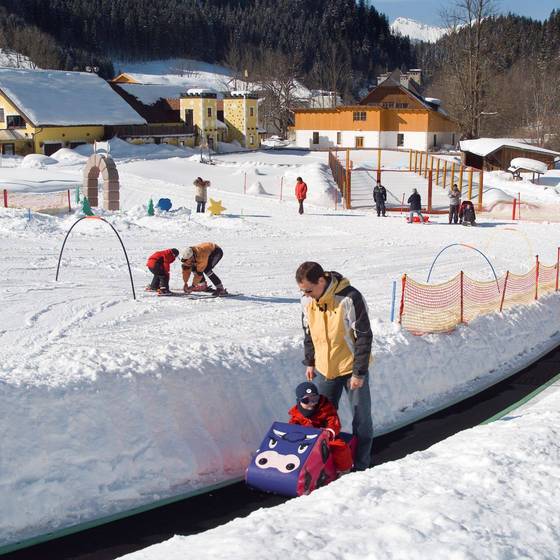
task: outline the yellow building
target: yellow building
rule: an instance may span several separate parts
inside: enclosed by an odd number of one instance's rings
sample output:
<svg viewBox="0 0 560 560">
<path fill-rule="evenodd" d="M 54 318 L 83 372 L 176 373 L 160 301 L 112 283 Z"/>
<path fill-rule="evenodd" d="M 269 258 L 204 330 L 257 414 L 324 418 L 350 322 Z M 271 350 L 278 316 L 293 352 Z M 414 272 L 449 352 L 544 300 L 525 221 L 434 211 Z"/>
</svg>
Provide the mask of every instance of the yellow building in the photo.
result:
<svg viewBox="0 0 560 560">
<path fill-rule="evenodd" d="M 459 138 L 457 123 L 445 113 L 439 100 L 422 97 L 415 88 L 406 88 L 401 84 L 400 71 L 395 71 L 384 81 L 371 91 L 359 104 L 352 106 L 341 106 L 329 109 L 294 109 L 296 145 L 313 149 L 328 148 L 392 148 L 415 149 L 424 151 L 442 145 L 455 145 Z"/>
<path fill-rule="evenodd" d="M 219 129 L 217 119 L 217 93 L 203 89 L 189 89 L 187 92 L 182 94 L 180 100 L 180 118 L 189 127 L 194 127 L 196 145 L 206 146 L 210 149 L 216 149 L 217 147 Z"/>
<path fill-rule="evenodd" d="M 257 149 L 260 145 L 260 141 L 258 131 L 258 96 L 252 92 L 233 92 L 225 97 L 223 102 L 224 120 L 228 128 L 228 136 L 230 142 L 234 140 L 238 141 L 243 147 L 251 149 Z"/>
<path fill-rule="evenodd" d="M 79 145 L 103 139 L 105 135 L 105 126 L 145 124 L 145 120 L 128 105 L 105 81 L 94 74 L 62 71 L 0 68 L 0 143 L 2 154 L 15 154 L 40 153 L 49 155 L 64 147 L 73 148 Z"/>
</svg>

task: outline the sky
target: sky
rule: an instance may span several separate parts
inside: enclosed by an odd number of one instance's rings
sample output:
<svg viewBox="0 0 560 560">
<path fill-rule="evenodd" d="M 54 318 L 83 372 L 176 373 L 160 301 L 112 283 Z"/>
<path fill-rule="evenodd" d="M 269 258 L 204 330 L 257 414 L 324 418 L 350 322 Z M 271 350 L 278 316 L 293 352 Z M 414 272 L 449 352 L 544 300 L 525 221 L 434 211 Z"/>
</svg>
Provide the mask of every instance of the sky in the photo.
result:
<svg viewBox="0 0 560 560">
<path fill-rule="evenodd" d="M 397 17 L 401 16 L 411 18 L 421 22 L 433 25 L 442 25 L 440 14 L 443 6 L 450 4 L 444 0 L 370 0 L 370 3 L 379 11 L 387 15 L 390 23 Z M 553 9 L 559 9 L 560 5 L 559 0 L 538 0 L 530 2 L 526 0 L 497 0 L 496 4 L 500 12 L 510 12 L 536 19 L 547 19 Z"/>
</svg>

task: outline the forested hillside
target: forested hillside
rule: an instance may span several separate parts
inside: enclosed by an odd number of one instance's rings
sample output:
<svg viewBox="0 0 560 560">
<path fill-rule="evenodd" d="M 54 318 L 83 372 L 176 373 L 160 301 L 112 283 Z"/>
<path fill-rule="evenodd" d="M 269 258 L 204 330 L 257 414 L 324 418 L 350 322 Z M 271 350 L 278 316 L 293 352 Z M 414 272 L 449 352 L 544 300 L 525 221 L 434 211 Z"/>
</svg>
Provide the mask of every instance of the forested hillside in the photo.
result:
<svg viewBox="0 0 560 560">
<path fill-rule="evenodd" d="M 540 144 L 560 148 L 558 133 L 560 124 L 560 11 L 553 11 L 547 21 L 539 21 L 514 15 L 484 18 L 481 23 L 462 27 L 447 35 L 434 44 L 418 45 L 418 62 L 425 72 L 429 94 L 444 99 L 447 110 L 458 120 L 465 135 L 473 137 L 486 135 L 499 136 L 512 135 L 535 139 Z"/>
<path fill-rule="evenodd" d="M 415 53 L 408 39 L 392 35 L 386 18 L 363 1 L 341 0 L 169 0 L 158 2 L 147 0 L 0 0 L 7 11 L 2 18 L 2 29 L 14 15 L 26 23 L 20 31 L 31 36 L 30 46 L 26 47 L 26 41 L 17 41 L 24 54 L 29 54 L 35 41 L 45 43 L 51 37 L 49 60 L 66 69 L 75 61 L 56 54 L 57 50 L 64 53 L 77 49 L 88 53 L 102 65 L 105 73 L 109 71 L 104 63 L 107 57 L 126 59 L 149 59 L 181 56 L 212 62 L 229 62 L 232 58 L 247 65 L 247 59 L 258 60 L 262 53 L 272 51 L 296 57 L 302 74 L 311 85 L 322 86 L 317 68 L 330 63 L 346 68 L 343 89 L 349 91 L 372 80 L 376 72 L 387 69 L 415 65 Z"/>
</svg>

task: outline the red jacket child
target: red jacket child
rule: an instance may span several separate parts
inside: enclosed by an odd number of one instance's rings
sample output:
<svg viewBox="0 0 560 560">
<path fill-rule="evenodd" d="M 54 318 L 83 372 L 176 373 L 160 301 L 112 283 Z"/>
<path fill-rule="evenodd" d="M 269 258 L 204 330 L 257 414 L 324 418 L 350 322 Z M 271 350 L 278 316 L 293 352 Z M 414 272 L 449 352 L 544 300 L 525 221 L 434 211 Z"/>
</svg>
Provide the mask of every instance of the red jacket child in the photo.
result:
<svg viewBox="0 0 560 560">
<path fill-rule="evenodd" d="M 306 199 L 307 191 L 307 186 L 305 182 L 300 178 L 298 176 L 298 180 L 295 187 L 295 194 L 297 201 L 301 201 Z"/>
<path fill-rule="evenodd" d="M 351 451 L 348 445 L 341 439 L 336 439 L 340 432 L 341 426 L 336 408 L 325 396 L 319 395 L 317 387 L 312 382 L 303 382 L 296 389 L 297 404 L 289 410 L 290 419 L 288 423 L 326 429 L 331 435 L 329 447 L 332 454 L 335 467 L 338 472 L 342 472 L 350 470 L 353 464 Z"/>
<path fill-rule="evenodd" d="M 149 268 L 153 268 L 156 264 L 159 259 L 162 259 L 162 263 L 164 271 L 168 274 L 170 274 L 170 265 L 175 261 L 178 254 L 178 250 L 169 249 L 154 252 L 148 259 L 146 265 Z M 177 253 L 173 252 L 177 250 Z"/>
</svg>

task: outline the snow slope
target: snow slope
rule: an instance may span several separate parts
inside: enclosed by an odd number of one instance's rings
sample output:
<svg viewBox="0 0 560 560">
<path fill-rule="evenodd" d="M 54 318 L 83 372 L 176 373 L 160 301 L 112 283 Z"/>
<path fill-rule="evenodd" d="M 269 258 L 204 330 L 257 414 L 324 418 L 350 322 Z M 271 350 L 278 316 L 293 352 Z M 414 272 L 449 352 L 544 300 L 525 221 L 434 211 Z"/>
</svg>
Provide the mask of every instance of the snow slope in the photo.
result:
<svg viewBox="0 0 560 560">
<path fill-rule="evenodd" d="M 391 31 L 395 34 L 409 37 L 414 42 L 418 42 L 423 41 L 433 43 L 438 41 L 441 37 L 447 33 L 446 29 L 442 27 L 432 26 L 410 18 L 402 17 L 397 17 L 391 25 Z"/>
<path fill-rule="evenodd" d="M 556 490 L 560 487 L 560 382 L 535 403 L 514 411 L 499 421 L 462 432 L 421 452 L 414 453 L 401 460 L 379 466 L 366 472 L 351 474 L 308 496 L 292 500 L 274 508 L 262 509 L 215 529 L 193 536 L 177 536 L 165 542 L 121 558 L 128 560 L 181 560 L 185 558 L 253 560 L 262 558 L 265 549 L 267 558 L 281 560 L 294 557 L 305 559 L 330 558 L 342 559 L 371 558 L 419 560 L 479 559 L 508 560 L 512 558 L 556 559 L 560 548 L 560 512 Z"/>
<path fill-rule="evenodd" d="M 423 280 L 434 256 L 443 246 L 458 241 L 478 247 L 490 257 L 497 271 L 527 272 L 538 252 L 542 263 L 555 262 L 560 225 L 487 221 L 485 228 L 460 228 L 437 221 L 428 227 L 407 225 L 399 215 L 377 220 L 369 211 L 334 211 L 326 154 L 297 151 L 248 152 L 215 156 L 216 165 L 199 164 L 198 156 L 169 157 L 168 147 L 153 146 L 142 156 L 132 147 L 116 143 L 111 149 L 120 171 L 122 211 L 102 214 L 120 231 L 130 259 L 138 298 L 133 300 L 121 248 L 109 227 L 97 221 L 81 221 L 66 244 L 59 282 L 54 281 L 60 244 L 76 216 L 27 215 L 26 211 L 0 209 L 0 249 L 8 264 L 0 272 L 3 321 L 0 330 L 0 496 L 0 545 L 241 476 L 250 454 L 273 419 L 283 419 L 293 399 L 293 388 L 303 377 L 299 295 L 293 276 L 298 263 L 312 258 L 347 275 L 369 302 L 374 335 L 372 380 L 373 416 L 378 434 L 494 383 L 560 341 L 560 297 L 553 295 L 527 307 L 481 318 L 449 335 L 414 337 L 389 322 L 392 283 L 404 272 Z M 243 293 L 242 298 L 213 300 L 160 299 L 141 290 L 150 278 L 144 264 L 149 253 L 167 247 L 181 247 L 209 240 L 217 242 L 226 254 L 216 270 L 231 291 Z M 475 277 L 488 279 L 491 273 L 475 252 L 460 248 L 439 258 L 433 281 L 444 280 L 461 269 Z M 213 182 L 208 195 L 223 202 L 227 212 L 218 218 L 191 213 L 194 203 L 193 179 L 199 175 Z M 84 156 L 65 150 L 50 157 L 60 162 L 25 172 L 81 178 Z M 299 174 L 310 186 L 306 214 L 299 216 L 292 189 Z M 148 217 L 145 210 L 149 198 L 170 197 L 173 211 Z M 173 265 L 171 286 L 181 289 L 180 267 Z M 343 404 L 342 419 L 348 427 L 349 413 Z M 244 186 L 258 185 L 244 196 Z"/>
<path fill-rule="evenodd" d="M 29 68 L 31 69 L 36 68 L 36 65 L 27 57 L 17 52 L 10 49 L 0 49 L 0 67 L 21 68 Z"/>
</svg>

